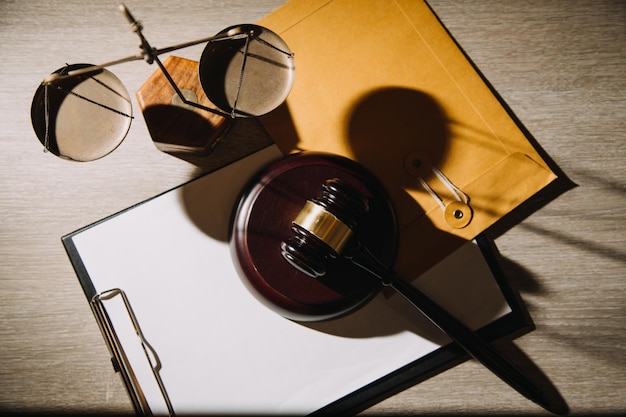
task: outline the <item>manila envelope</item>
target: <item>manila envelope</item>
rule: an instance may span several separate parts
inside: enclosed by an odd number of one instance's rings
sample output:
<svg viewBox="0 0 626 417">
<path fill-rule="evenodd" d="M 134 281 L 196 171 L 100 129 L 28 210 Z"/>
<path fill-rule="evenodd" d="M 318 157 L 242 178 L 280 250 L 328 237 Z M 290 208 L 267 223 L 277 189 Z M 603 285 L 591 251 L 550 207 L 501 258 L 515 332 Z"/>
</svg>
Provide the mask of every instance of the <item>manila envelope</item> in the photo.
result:
<svg viewBox="0 0 626 417">
<path fill-rule="evenodd" d="M 260 120 L 283 153 L 292 153 L 304 150 L 330 152 L 358 161 L 376 175 L 388 192 L 396 212 L 399 229 L 399 242 L 396 270 L 407 279 L 415 278 L 451 253 L 464 242 L 472 239 L 554 180 L 555 175 L 425 2 L 413 0 L 292 0 L 258 22 L 279 34 L 295 54 L 295 84 L 285 104 Z"/>
</svg>

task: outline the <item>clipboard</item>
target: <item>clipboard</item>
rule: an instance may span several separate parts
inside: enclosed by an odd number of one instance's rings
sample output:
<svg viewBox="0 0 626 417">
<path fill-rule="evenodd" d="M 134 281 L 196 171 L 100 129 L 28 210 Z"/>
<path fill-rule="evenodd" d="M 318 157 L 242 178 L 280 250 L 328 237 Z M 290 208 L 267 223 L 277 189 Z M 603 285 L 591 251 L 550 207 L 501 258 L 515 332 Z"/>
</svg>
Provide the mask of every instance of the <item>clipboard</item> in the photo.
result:
<svg viewBox="0 0 626 417">
<path fill-rule="evenodd" d="M 228 238 L 229 217 L 241 191 L 257 170 L 283 155 L 274 144 L 240 160 L 62 237 L 62 241 L 126 388 L 138 414 L 286 414 L 290 415 L 356 413 L 395 393 L 467 359 L 463 351 L 449 341 L 401 297 L 387 297 L 381 293 L 355 313 L 332 321 L 302 324 L 282 318 L 262 305 L 244 287 L 231 260 Z M 499 267 L 495 245 L 483 236 L 463 245 L 413 283 L 488 340 L 522 334 L 533 327 L 519 301 L 506 282 Z"/>
</svg>

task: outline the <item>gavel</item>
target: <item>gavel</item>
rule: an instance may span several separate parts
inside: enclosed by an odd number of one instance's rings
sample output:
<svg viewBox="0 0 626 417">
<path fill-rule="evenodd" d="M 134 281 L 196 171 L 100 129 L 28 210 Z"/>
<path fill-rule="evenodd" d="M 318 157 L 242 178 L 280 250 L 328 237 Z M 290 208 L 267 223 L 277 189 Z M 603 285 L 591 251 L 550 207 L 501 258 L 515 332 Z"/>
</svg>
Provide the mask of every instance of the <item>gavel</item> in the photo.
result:
<svg viewBox="0 0 626 417">
<path fill-rule="evenodd" d="M 538 388 L 520 371 L 477 334 L 420 290 L 400 277 L 393 268 L 397 243 L 397 223 L 393 206 L 383 186 L 373 174 L 356 161 L 330 154 L 304 152 L 287 156 L 271 164 L 259 173 L 244 191 L 234 214 L 231 236 L 233 255 L 243 282 L 254 296 L 269 308 L 289 319 L 299 321 L 315 321 L 331 319 L 348 314 L 367 302 L 384 286 L 394 289 L 463 349 L 508 384 L 530 400 L 551 411 L 558 412 Z"/>
<path fill-rule="evenodd" d="M 327 265 L 340 257 L 348 259 L 355 265 L 379 279 L 383 285 L 391 287 L 405 298 L 443 332 L 474 358 L 523 395 L 545 408 L 549 408 L 540 390 L 522 373 L 477 334 L 415 287 L 404 280 L 389 266 L 380 261 L 370 250 L 358 240 L 357 233 L 360 219 L 368 210 L 368 200 L 356 190 L 337 178 L 325 180 L 320 195 L 316 198 L 307 200 L 304 206 L 292 223 L 292 236 L 281 243 L 281 253 L 284 259 L 297 269 L 314 279 L 318 279 L 326 274 Z"/>
</svg>

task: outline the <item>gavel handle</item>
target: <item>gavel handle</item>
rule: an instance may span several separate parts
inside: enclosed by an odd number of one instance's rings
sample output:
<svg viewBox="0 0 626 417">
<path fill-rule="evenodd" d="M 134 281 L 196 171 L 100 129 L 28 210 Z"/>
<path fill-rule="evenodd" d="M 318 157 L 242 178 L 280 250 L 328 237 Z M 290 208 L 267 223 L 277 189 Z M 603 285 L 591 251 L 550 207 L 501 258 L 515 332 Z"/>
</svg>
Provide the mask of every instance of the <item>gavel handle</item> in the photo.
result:
<svg viewBox="0 0 626 417">
<path fill-rule="evenodd" d="M 544 395 L 522 372 L 500 354 L 489 344 L 476 333 L 418 289 L 401 278 L 391 269 L 382 264 L 367 248 L 361 246 L 355 251 L 345 256 L 356 265 L 368 271 L 379 278 L 385 286 L 390 286 L 405 298 L 435 325 L 469 354 L 501 379 L 527 398 L 551 412 L 551 407 Z"/>
</svg>

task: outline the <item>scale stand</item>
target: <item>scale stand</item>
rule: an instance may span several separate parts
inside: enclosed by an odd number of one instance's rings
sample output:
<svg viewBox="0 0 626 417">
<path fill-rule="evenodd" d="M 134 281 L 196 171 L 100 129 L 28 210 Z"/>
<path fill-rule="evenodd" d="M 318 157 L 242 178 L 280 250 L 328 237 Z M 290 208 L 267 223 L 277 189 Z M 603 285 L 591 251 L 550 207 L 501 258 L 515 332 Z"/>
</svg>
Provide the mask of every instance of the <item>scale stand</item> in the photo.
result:
<svg viewBox="0 0 626 417">
<path fill-rule="evenodd" d="M 151 134 L 156 133 L 155 145 L 162 150 L 173 147 L 190 152 L 210 152 L 235 118 L 258 117 L 271 111 L 283 103 L 293 86 L 295 68 L 292 53 L 282 39 L 269 29 L 250 24 L 231 26 L 213 36 L 161 49 L 153 48 L 142 33 L 142 26 L 124 5 L 120 4 L 120 9 L 140 39 L 140 53 L 98 65 L 84 64 L 66 65 L 45 78 L 35 93 L 31 108 L 31 117 L 34 129 L 45 150 L 65 159 L 80 161 L 89 161 L 103 157 L 119 146 L 128 132 L 133 117 L 129 94 L 123 84 L 107 67 L 137 60 L 144 60 L 149 64 L 156 63 L 164 80 L 173 92 L 167 100 L 154 91 L 162 80 L 152 78 L 139 90 L 138 101 L 145 117 L 148 108 L 154 106 L 176 106 L 190 114 L 182 118 L 172 113 L 181 114 L 180 110 L 167 113 L 165 119 L 159 118 L 161 124 L 169 122 L 170 128 L 148 126 Z M 202 43 L 207 44 L 196 67 L 192 62 L 181 66 L 179 61 L 172 63 L 171 57 L 163 63 L 159 55 Z M 183 141 L 178 137 L 163 138 L 180 130 L 181 125 L 188 130 Z M 204 128 L 199 130 L 197 121 L 188 128 L 194 112 L 204 120 Z M 199 148 L 197 142 L 205 142 Z M 160 143 L 168 144 L 163 148 Z"/>
</svg>

